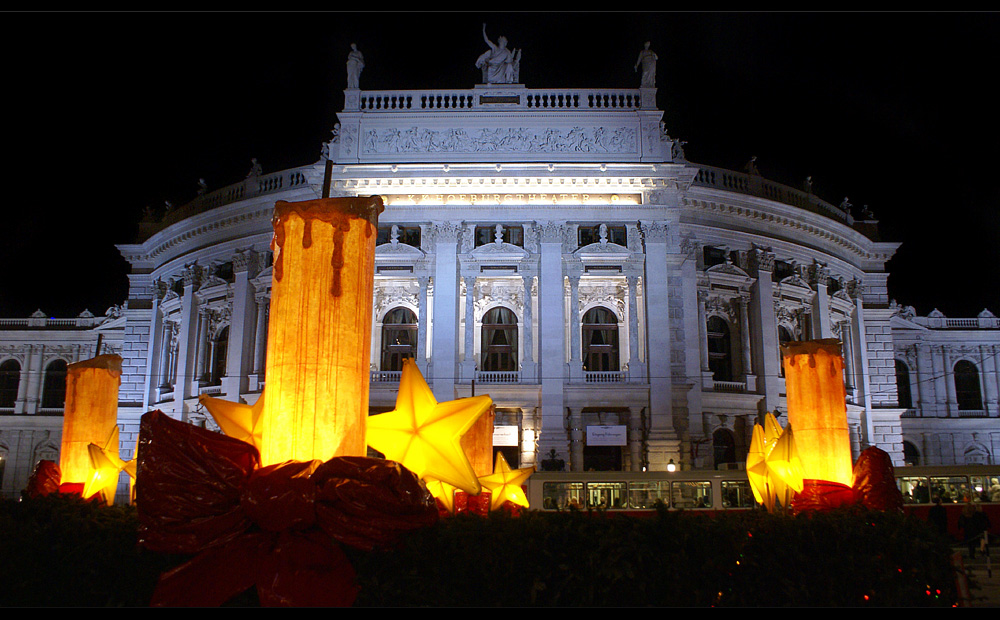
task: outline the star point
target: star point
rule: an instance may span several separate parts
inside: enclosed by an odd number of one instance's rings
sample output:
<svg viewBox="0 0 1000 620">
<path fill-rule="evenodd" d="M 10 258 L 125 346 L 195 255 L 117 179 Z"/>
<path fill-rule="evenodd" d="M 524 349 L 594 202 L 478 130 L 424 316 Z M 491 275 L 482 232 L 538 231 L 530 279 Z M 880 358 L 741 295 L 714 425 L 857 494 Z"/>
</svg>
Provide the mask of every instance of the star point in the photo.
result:
<svg viewBox="0 0 1000 620">
<path fill-rule="evenodd" d="M 480 484 L 491 492 L 491 510 L 498 510 L 507 501 L 525 508 L 529 507 L 528 499 L 521 486 L 535 471 L 534 467 L 515 469 L 511 469 L 503 456 L 501 452 L 497 452 L 495 465 L 493 473 L 479 478 Z"/>
</svg>

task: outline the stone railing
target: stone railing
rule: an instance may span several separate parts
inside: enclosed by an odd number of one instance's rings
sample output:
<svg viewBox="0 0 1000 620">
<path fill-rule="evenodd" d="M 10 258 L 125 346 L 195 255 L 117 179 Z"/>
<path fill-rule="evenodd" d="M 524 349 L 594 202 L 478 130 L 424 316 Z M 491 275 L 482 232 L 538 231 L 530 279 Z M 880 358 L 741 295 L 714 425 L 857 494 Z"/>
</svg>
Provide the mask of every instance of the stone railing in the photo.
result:
<svg viewBox="0 0 1000 620">
<path fill-rule="evenodd" d="M 958 412 L 958 417 L 963 418 L 984 418 L 989 417 L 987 410 L 963 410 L 959 409 Z"/>
<path fill-rule="evenodd" d="M 822 200 L 813 194 L 770 181 L 760 176 L 698 164 L 692 164 L 700 168 L 692 185 L 715 188 L 759 197 L 793 206 L 840 221 L 850 226 L 854 224 L 853 217 L 840 208 Z"/>
<path fill-rule="evenodd" d="M 69 329 L 79 328 L 83 329 L 96 327 L 109 318 L 104 316 L 82 316 L 74 318 L 56 318 L 40 317 L 18 318 L 0 318 L 0 330 L 9 329 L 25 329 L 46 328 Z"/>
<path fill-rule="evenodd" d="M 941 316 L 913 316 L 908 319 L 919 325 L 934 329 L 996 329 L 1000 328 L 1000 318 L 993 316 L 982 316 L 974 318 L 949 318 Z"/>
<path fill-rule="evenodd" d="M 366 112 L 447 111 L 464 110 L 513 109 L 534 110 L 538 109 L 579 111 L 584 110 L 643 110 L 640 89 L 527 89 L 517 85 L 510 85 L 510 88 L 492 87 L 477 89 L 449 90 L 379 91 L 362 91 L 358 100 L 358 107 L 353 109 Z M 353 110 L 345 105 L 345 111 Z"/>
<path fill-rule="evenodd" d="M 370 376 L 370 383 L 399 383 L 401 376 L 401 371 L 390 371 L 372 370 Z"/>
<path fill-rule="evenodd" d="M 715 392 L 736 393 L 741 393 L 746 392 L 746 383 L 741 381 L 723 381 L 713 380 L 713 388 Z"/>
<path fill-rule="evenodd" d="M 147 237 L 168 226 L 196 214 L 211 210 L 224 205 L 255 197 L 297 188 L 308 184 L 306 171 L 313 166 L 303 166 L 273 173 L 251 176 L 241 181 L 197 197 L 188 203 L 165 214 L 162 220 L 158 222 L 146 220 L 140 222 L 140 232 Z"/>
<path fill-rule="evenodd" d="M 629 378 L 628 371 L 584 371 L 584 383 L 627 383 Z"/>
<path fill-rule="evenodd" d="M 477 383 L 490 384 L 517 384 L 521 382 L 521 375 L 520 371 L 476 371 L 476 379 Z"/>
</svg>

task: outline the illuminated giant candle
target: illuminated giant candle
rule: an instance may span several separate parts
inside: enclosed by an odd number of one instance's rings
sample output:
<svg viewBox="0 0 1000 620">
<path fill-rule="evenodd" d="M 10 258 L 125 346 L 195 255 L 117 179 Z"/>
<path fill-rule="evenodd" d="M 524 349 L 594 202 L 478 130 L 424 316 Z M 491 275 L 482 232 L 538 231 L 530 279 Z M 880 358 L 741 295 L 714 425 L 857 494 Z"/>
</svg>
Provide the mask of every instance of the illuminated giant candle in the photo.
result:
<svg viewBox="0 0 1000 620">
<path fill-rule="evenodd" d="M 833 338 L 801 342 L 792 342 L 782 345 L 785 374 L 789 425 L 794 429 L 795 441 L 801 462 L 803 479 L 837 483 L 850 487 L 852 483 L 852 458 L 846 410 L 846 395 L 843 376 L 843 361 L 840 342 Z"/>
<path fill-rule="evenodd" d="M 368 405 L 371 322 L 377 218 L 383 207 L 380 197 L 322 199 L 290 203 L 281 200 L 274 206 L 272 247 L 274 257 L 266 365 L 266 387 L 263 395 L 261 455 L 263 466 L 290 460 L 326 460 L 335 456 L 365 456 L 366 448 L 365 431 Z"/>
<path fill-rule="evenodd" d="M 104 446 L 116 428 L 119 387 L 121 382 L 122 358 L 117 355 L 101 355 L 94 358 L 71 364 L 67 368 L 67 385 L 60 455 L 60 466 L 63 484 L 69 483 L 86 484 L 90 479 L 93 470 L 88 446 L 92 443 Z"/>
<path fill-rule="evenodd" d="M 483 476 L 493 473 L 493 441 L 495 406 L 491 406 L 489 411 L 480 417 L 462 438 L 461 445 L 468 458 L 477 476 Z"/>
</svg>

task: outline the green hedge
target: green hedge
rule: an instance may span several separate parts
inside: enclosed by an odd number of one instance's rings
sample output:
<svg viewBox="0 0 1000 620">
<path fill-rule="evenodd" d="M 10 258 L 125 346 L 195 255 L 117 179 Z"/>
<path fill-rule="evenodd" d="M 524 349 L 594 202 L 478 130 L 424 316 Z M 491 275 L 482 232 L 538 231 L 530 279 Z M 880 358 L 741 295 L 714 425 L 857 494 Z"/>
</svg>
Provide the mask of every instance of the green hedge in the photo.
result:
<svg viewBox="0 0 1000 620">
<path fill-rule="evenodd" d="M 498 513 L 487 519 L 469 516 L 443 520 L 436 526 L 411 534 L 396 550 L 368 553 L 349 551 L 361 588 L 357 606 L 950 606 L 957 600 L 947 542 L 934 535 L 923 520 L 853 508 L 795 518 L 755 511 L 714 516 L 666 511 L 646 519 L 606 514 L 528 512 L 517 518 Z M 136 545 L 137 520 L 133 508 L 109 508 L 63 495 L 21 502 L 0 502 L 0 606 L 146 606 L 159 573 L 182 559 L 140 551 Z M 256 598 L 249 592 L 234 604 L 253 604 Z"/>
</svg>

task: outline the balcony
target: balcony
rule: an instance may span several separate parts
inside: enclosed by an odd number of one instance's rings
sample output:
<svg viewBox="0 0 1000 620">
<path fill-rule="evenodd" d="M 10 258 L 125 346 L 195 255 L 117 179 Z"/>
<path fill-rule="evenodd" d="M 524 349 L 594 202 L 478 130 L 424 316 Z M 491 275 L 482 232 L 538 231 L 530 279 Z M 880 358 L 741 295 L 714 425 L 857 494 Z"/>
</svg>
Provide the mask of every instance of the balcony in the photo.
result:
<svg viewBox="0 0 1000 620">
<path fill-rule="evenodd" d="M 371 371 L 370 378 L 370 383 L 399 383 L 401 375 L 401 371 L 388 371 L 374 370 L 376 371 Z"/>
<path fill-rule="evenodd" d="M 980 409 L 978 410 L 961 410 L 961 408 L 958 412 L 958 417 L 963 418 L 985 418 L 989 417 L 987 410 Z"/>
<path fill-rule="evenodd" d="M 723 381 L 713 380 L 713 391 L 717 392 L 732 393 L 744 393 L 747 391 L 745 382 L 741 381 Z"/>
<path fill-rule="evenodd" d="M 476 371 L 475 375 L 477 383 L 488 384 L 517 384 L 521 383 L 521 371 Z"/>
<path fill-rule="evenodd" d="M 584 371 L 584 383 L 590 383 L 607 384 L 628 383 L 629 379 L 629 374 L 627 370 L 625 371 Z"/>
</svg>

